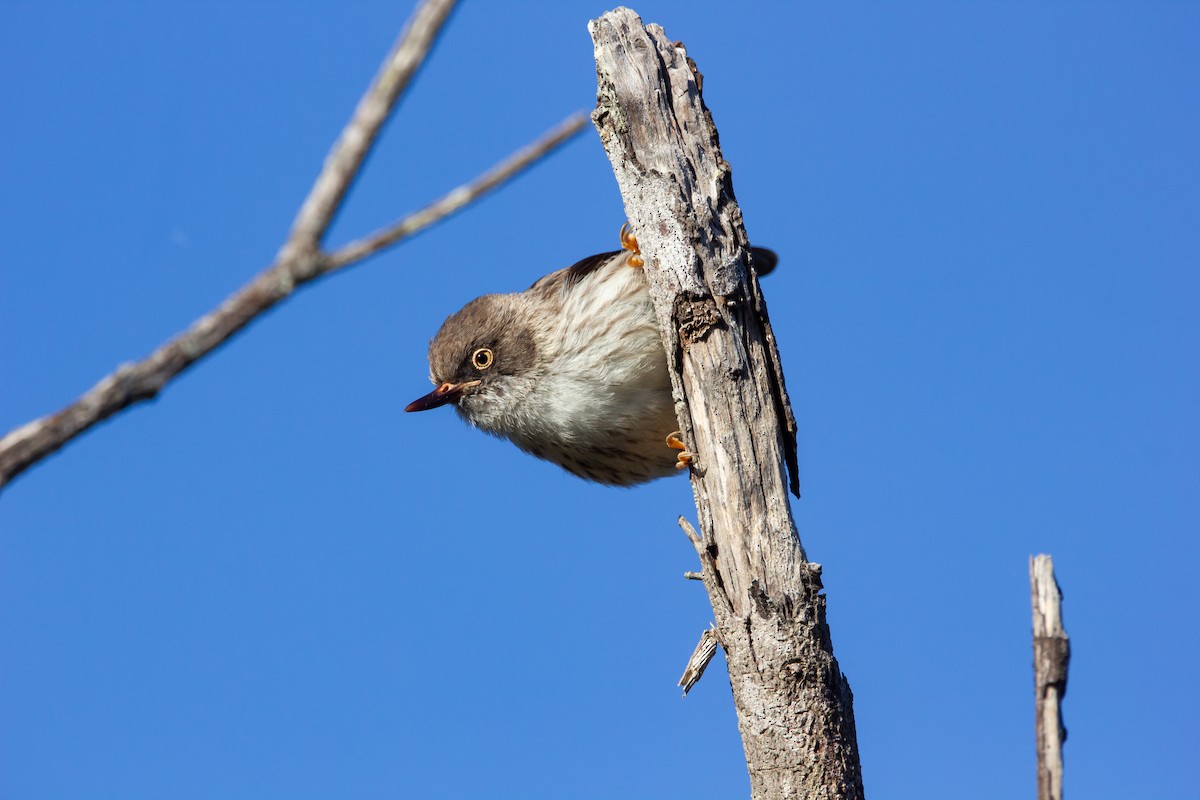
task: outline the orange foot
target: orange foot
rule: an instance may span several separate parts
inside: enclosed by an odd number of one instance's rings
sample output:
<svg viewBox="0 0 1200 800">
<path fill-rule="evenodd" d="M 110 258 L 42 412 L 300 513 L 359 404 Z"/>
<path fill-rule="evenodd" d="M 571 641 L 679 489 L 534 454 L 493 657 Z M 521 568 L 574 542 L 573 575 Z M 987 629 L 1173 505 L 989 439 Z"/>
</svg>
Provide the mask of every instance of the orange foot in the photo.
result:
<svg viewBox="0 0 1200 800">
<path fill-rule="evenodd" d="M 677 461 L 675 465 L 677 469 L 683 469 L 691 466 L 694 456 L 681 439 L 679 431 L 675 431 L 666 437 L 666 443 L 669 448 L 680 451 L 677 457 Z"/>
<path fill-rule="evenodd" d="M 628 265 L 637 268 L 644 266 L 644 260 L 641 256 L 636 237 L 633 233 L 631 226 L 627 222 L 622 225 L 619 235 L 620 242 L 622 249 L 632 252 L 628 259 Z"/>
</svg>

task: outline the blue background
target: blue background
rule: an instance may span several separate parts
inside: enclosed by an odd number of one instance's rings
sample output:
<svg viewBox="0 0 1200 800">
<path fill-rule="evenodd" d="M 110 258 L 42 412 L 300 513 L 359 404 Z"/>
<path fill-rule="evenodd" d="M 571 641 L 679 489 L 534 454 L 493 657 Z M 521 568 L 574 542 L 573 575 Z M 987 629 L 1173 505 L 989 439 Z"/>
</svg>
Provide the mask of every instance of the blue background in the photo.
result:
<svg viewBox="0 0 1200 800">
<path fill-rule="evenodd" d="M 1199 277 L 1200 12 L 1194 3 L 728 4 L 643 1 L 637 8 L 697 58 L 752 239 L 781 253 L 781 268 L 765 285 L 799 421 L 803 498 L 794 507 L 809 556 L 824 565 L 835 651 L 853 686 L 866 785 L 871 798 L 1008 798 L 1034 796 L 1028 555 L 1055 555 L 1074 652 L 1067 701 L 1067 791 L 1078 798 L 1197 797 L 1200 463 Z M 404 416 L 402 405 L 428 391 L 424 347 L 444 316 L 481 292 L 522 289 L 542 274 L 615 245 L 622 201 L 592 130 L 478 206 L 365 265 L 304 290 L 145 404 L 110 421 L 18 479 L 0 495 L 0 796 L 7 798 L 471 797 L 572 798 L 747 797 L 748 784 L 722 661 L 685 700 L 674 684 L 710 612 L 702 587 L 680 577 L 697 562 L 674 517 L 694 513 L 685 479 L 625 491 L 589 485 L 466 427 L 448 411 Z M 122 361 L 141 358 L 269 264 L 326 153 L 410 11 L 406 3 L 5 3 L 0 6 L 0 430 L 63 406 Z M 574 2 L 464 4 L 397 113 L 330 235 L 334 246 L 402 216 L 595 101 L 594 66 L 585 24 L 607 6 Z"/>
</svg>

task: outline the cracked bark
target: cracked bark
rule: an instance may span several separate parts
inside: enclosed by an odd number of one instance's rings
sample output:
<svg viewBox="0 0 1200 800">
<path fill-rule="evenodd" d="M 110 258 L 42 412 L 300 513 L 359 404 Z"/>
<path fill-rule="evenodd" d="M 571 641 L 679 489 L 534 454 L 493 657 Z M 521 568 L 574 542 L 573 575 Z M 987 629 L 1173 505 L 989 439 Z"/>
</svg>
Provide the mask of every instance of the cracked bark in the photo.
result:
<svg viewBox="0 0 1200 800">
<path fill-rule="evenodd" d="M 787 494 L 798 490 L 795 467 L 795 426 L 765 305 L 754 274 L 728 164 L 721 155 L 716 129 L 702 99 L 702 78 L 680 43 L 672 43 L 658 25 L 645 26 L 634 12 L 621 7 L 590 23 L 598 72 L 598 107 L 592 115 L 621 187 L 626 213 L 638 237 L 671 369 L 680 431 L 695 456 L 692 479 L 701 534 L 690 533 L 703 567 L 701 577 L 712 602 L 718 639 L 724 649 L 754 798 L 862 798 L 863 791 L 849 686 L 833 655 L 818 564 L 808 563 L 796 531 Z"/>
</svg>

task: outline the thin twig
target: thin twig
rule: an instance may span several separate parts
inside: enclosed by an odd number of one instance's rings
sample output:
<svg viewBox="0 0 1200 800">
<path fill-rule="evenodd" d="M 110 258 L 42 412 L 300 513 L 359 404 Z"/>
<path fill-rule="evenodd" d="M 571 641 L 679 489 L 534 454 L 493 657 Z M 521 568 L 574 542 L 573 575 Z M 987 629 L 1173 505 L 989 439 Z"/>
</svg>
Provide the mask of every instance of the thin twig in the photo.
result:
<svg viewBox="0 0 1200 800">
<path fill-rule="evenodd" d="M 288 263 L 299 255 L 317 252 L 332 220 L 388 117 L 431 49 L 456 0 L 424 0 L 411 17 L 377 73 L 371 85 L 359 102 L 352 117 L 327 156 L 321 172 L 297 214 L 287 241 L 277 257 L 277 261 Z"/>
<path fill-rule="evenodd" d="M 456 212 L 532 164 L 582 129 L 584 119 L 577 113 L 531 145 L 504 160 L 472 182 L 453 191 L 395 224 L 326 255 L 318 245 L 388 113 L 412 76 L 453 3 L 448 0 L 429 0 L 417 11 L 330 154 L 276 261 L 217 307 L 139 362 L 123 364 L 67 407 L 14 429 L 0 439 L 0 487 L 96 424 L 134 404 L 155 397 L 167 383 L 305 283 L 366 258 Z"/>
<path fill-rule="evenodd" d="M 320 274 L 325 274 L 356 262 L 402 240 L 452 214 L 508 180 L 578 133 L 589 119 L 583 112 L 577 112 L 564 120 L 537 140 L 498 164 L 469 183 L 459 186 L 432 203 L 393 224 L 348 244 L 329 254 L 320 265 Z"/>
</svg>

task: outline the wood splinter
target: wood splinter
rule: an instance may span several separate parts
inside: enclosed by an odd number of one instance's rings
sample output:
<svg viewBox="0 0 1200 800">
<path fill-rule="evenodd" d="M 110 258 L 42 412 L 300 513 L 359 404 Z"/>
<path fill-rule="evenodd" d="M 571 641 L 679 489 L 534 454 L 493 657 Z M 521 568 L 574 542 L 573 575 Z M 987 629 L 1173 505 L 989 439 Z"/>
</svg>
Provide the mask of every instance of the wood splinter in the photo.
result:
<svg viewBox="0 0 1200 800">
<path fill-rule="evenodd" d="M 700 639 L 693 652 L 677 685 L 682 687 L 684 697 L 691 689 L 700 679 L 709 663 L 715 655 L 719 642 L 714 628 L 710 627 L 703 632 Z"/>
</svg>

